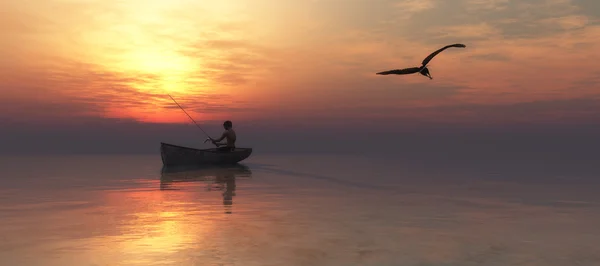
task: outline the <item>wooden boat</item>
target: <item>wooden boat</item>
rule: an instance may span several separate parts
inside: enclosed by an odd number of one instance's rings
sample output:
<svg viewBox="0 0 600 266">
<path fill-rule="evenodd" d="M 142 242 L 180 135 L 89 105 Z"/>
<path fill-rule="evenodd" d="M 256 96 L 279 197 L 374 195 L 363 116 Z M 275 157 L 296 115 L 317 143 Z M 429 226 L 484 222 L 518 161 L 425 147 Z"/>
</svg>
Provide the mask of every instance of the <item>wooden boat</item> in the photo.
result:
<svg viewBox="0 0 600 266">
<path fill-rule="evenodd" d="M 220 151 L 215 148 L 207 149 L 198 149 L 174 145 L 161 142 L 161 146 L 160 148 L 162 161 L 164 166 L 189 165 L 212 165 L 235 164 L 249 157 L 252 152 L 252 148 L 237 148 L 233 151 Z"/>
</svg>

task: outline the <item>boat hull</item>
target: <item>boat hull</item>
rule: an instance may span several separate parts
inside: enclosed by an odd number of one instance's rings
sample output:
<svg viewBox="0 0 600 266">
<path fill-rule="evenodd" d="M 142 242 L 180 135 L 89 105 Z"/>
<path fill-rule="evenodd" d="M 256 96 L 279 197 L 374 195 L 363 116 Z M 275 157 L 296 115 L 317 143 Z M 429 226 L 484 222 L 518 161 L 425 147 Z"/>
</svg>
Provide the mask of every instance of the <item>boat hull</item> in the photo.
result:
<svg viewBox="0 0 600 266">
<path fill-rule="evenodd" d="M 161 143 L 160 151 L 163 164 L 165 166 L 206 165 L 220 165 L 235 164 L 249 157 L 252 153 L 252 148 L 237 148 L 233 151 L 227 152 L 219 151 L 216 149 L 197 149 L 169 144 L 165 143 Z"/>
</svg>

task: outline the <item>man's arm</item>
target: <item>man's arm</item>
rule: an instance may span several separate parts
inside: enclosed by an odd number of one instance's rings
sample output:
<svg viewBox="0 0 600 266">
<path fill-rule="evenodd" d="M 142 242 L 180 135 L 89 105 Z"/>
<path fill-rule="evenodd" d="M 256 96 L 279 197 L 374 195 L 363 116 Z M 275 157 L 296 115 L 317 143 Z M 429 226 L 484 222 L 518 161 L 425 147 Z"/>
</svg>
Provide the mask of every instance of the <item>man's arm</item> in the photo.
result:
<svg viewBox="0 0 600 266">
<path fill-rule="evenodd" d="M 223 145 L 220 143 L 216 143 L 220 141 L 221 141 L 227 137 L 227 132 L 224 132 L 221 136 L 220 138 L 216 139 L 212 139 L 212 141 L 213 143 L 218 145 L 219 144 Z"/>
</svg>

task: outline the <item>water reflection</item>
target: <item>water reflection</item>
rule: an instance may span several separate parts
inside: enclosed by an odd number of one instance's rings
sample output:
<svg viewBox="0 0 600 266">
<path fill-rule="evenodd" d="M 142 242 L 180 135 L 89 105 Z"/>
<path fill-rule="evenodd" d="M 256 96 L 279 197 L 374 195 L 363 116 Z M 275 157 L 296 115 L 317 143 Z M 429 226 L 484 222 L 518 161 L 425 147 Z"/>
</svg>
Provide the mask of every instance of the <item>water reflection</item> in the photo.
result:
<svg viewBox="0 0 600 266">
<path fill-rule="evenodd" d="M 164 166 L 161 171 L 160 190 L 177 190 L 177 184 L 184 182 L 204 182 L 207 186 L 206 191 L 222 191 L 223 205 L 226 208 L 225 213 L 232 214 L 231 208 L 233 204 L 233 198 L 235 195 L 236 183 L 236 179 L 246 179 L 252 177 L 252 172 L 249 167 L 241 164 L 236 164 L 229 166 L 215 166 L 193 167 L 168 167 Z"/>
<path fill-rule="evenodd" d="M 600 209 L 597 180 L 598 172 L 590 170 L 584 174 L 555 173 L 549 170 L 514 169 L 503 164 L 474 171 L 428 163 L 417 164 L 381 160 L 362 162 L 363 157 L 345 159 L 294 155 L 294 157 L 258 158 L 244 166 L 185 169 L 163 169 L 161 179 L 155 166 L 156 156 L 145 159 L 116 157 L 100 160 L 96 157 L 60 158 L 40 166 L 38 162 L 26 172 L 3 170 L 4 182 L 0 186 L 0 265 L 62 266 L 71 265 L 309 265 L 600 265 Z M 7 164 L 16 166 L 31 165 L 33 159 L 26 158 Z M 223 213 L 223 209 L 231 208 L 234 196 L 236 201 L 236 216 Z M 261 174 L 250 184 L 238 181 L 252 175 Z"/>
</svg>

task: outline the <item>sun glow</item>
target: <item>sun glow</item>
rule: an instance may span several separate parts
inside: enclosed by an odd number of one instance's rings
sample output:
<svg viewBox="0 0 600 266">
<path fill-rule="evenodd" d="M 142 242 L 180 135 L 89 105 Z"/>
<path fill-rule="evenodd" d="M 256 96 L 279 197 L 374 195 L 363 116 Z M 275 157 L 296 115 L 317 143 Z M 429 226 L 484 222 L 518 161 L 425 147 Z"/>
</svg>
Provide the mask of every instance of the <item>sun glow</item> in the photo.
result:
<svg viewBox="0 0 600 266">
<path fill-rule="evenodd" d="M 188 73 L 195 69 L 195 66 L 192 59 L 177 54 L 172 51 L 162 51 L 161 47 L 157 46 L 152 49 L 145 49 L 132 51 L 124 55 L 123 56 L 123 61 L 131 63 L 129 64 L 125 63 L 125 67 L 134 70 L 152 73 L 161 74 L 164 76 L 173 75 L 177 75 L 181 76 L 182 73 Z"/>
<path fill-rule="evenodd" d="M 215 220 L 206 217 L 212 217 L 209 204 L 203 205 L 196 193 L 185 193 L 154 189 L 139 188 L 130 190 L 121 190 L 102 193 L 102 205 L 94 206 L 89 209 L 75 210 L 67 214 L 73 219 L 79 221 L 78 225 L 87 225 L 87 235 L 74 238 L 67 237 L 57 241 L 56 248 L 81 247 L 72 258 L 64 258 L 63 263 L 54 265 L 78 265 L 82 261 L 103 265 L 151 265 L 169 263 L 176 261 L 188 260 L 188 251 L 193 249 L 204 250 L 208 249 L 211 244 L 211 238 L 215 231 Z M 209 201 L 213 200 L 214 194 L 204 194 L 204 200 Z M 159 181 L 149 181 L 153 185 L 159 186 Z M 218 196 L 213 202 L 219 203 Z"/>
<path fill-rule="evenodd" d="M 179 109 L 165 109 L 157 107 L 153 107 L 148 103 L 149 107 L 114 108 L 108 109 L 104 115 L 105 117 L 114 118 L 125 118 L 134 119 L 141 122 L 152 123 L 192 123 L 190 119 Z M 197 122 L 209 120 L 213 120 L 213 117 L 207 114 L 197 113 L 186 110 L 194 119 Z"/>
<path fill-rule="evenodd" d="M 201 63 L 198 59 L 188 56 L 183 53 L 189 40 L 183 39 L 178 42 L 174 40 L 165 40 L 151 30 L 142 31 L 138 28 L 125 30 L 104 32 L 104 34 L 113 36 L 111 43 L 104 43 L 105 47 L 112 46 L 114 51 L 111 55 L 105 56 L 98 52 L 92 55 L 97 63 L 107 70 L 134 77 L 134 81 L 129 84 L 140 92 L 149 93 L 171 93 L 186 94 L 194 92 L 191 86 L 186 84 L 191 80 L 208 83 L 211 81 L 200 78 L 195 74 L 202 70 Z"/>
<path fill-rule="evenodd" d="M 224 109 L 231 101 L 225 101 L 222 96 L 233 92 L 218 78 L 226 74 L 223 68 L 230 64 L 226 60 L 234 60 L 227 40 L 220 43 L 228 31 L 219 29 L 223 19 L 215 19 L 216 14 L 226 14 L 238 5 L 230 4 L 201 3 L 181 0 L 176 4 L 159 1 L 131 1 L 127 3 L 118 3 L 111 1 L 86 4 L 69 4 L 50 0 L 36 10 L 26 6 L 16 7 L 32 16 L 41 10 L 45 13 L 50 13 L 54 5 L 62 6 L 64 14 L 53 16 L 54 24 L 48 29 L 57 33 L 50 37 L 46 34 L 36 35 L 36 41 L 47 46 L 46 52 L 52 63 L 51 68 L 41 64 L 39 60 L 28 61 L 42 69 L 51 69 L 62 76 L 51 74 L 50 78 L 54 82 L 53 87 L 64 89 L 66 96 L 78 97 L 83 94 L 86 99 L 102 98 L 105 103 L 100 106 L 105 117 L 118 118 L 130 118 L 143 122 L 189 122 L 180 110 L 170 109 L 175 105 L 166 95 L 171 94 L 178 100 L 187 100 L 199 106 L 217 105 Z M 202 120 L 209 117 L 202 108 L 185 108 L 195 119 Z M 25 46 L 19 47 L 23 52 L 37 49 L 24 41 Z M 245 38 L 241 35 L 234 35 L 241 40 Z M 231 98 L 240 96 L 227 95 Z"/>
<path fill-rule="evenodd" d="M 428 119 L 437 121 L 443 117 L 462 117 L 462 106 L 487 107 L 540 102 L 597 97 L 595 64 L 599 59 L 600 27 L 571 7 L 571 1 L 554 1 L 551 9 L 509 6 L 499 9 L 465 0 L 454 8 L 464 8 L 465 16 L 456 21 L 436 15 L 446 9 L 445 5 L 413 6 L 381 3 L 373 12 L 362 12 L 372 7 L 367 1 L 351 1 L 343 13 L 332 1 L 229 0 L 225 1 L 164 0 L 96 0 L 76 1 L 54 0 L 0 0 L 0 29 L 4 34 L 0 36 L 0 86 L 3 90 L 0 100 L 11 105 L 12 112 L 2 112 L 6 118 L 27 109 L 14 102 L 60 106 L 62 112 L 30 112 L 29 119 L 40 121 L 50 116 L 66 121 L 74 117 L 99 116 L 132 119 L 145 122 L 190 123 L 188 119 L 166 95 L 171 94 L 199 122 L 208 119 L 277 119 L 281 117 L 320 120 L 327 114 L 338 119 L 348 117 L 376 117 Z M 468 48 L 444 52 L 432 61 L 432 81 L 417 77 L 379 77 L 372 73 L 389 68 L 408 67 L 436 48 L 453 42 L 464 42 Z M 482 24 L 478 11 L 483 9 L 495 13 Z M 436 18 L 414 31 L 423 16 Z M 435 108 L 456 105 L 456 110 L 439 112 Z M 535 9 L 538 19 L 530 22 L 528 14 Z M 572 14 L 552 14 L 558 9 L 571 10 Z M 533 23 L 531 27 L 515 30 L 522 23 Z M 578 111 L 565 111 L 579 117 Z"/>
</svg>

